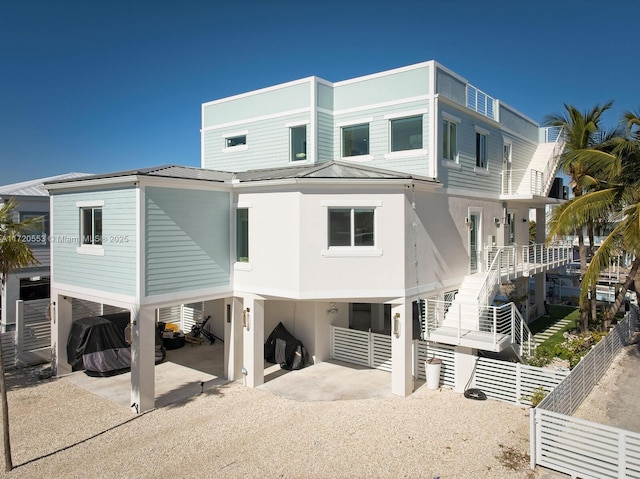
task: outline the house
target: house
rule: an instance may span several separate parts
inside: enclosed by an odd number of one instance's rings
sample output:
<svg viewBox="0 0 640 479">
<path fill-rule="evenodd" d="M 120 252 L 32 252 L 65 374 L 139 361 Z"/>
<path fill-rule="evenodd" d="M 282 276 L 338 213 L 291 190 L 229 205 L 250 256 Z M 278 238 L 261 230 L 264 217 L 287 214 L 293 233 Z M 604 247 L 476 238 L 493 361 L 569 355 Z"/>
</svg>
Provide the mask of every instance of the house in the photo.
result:
<svg viewBox="0 0 640 479">
<path fill-rule="evenodd" d="M 0 207 L 14 197 L 18 207 L 13 211 L 13 221 L 20 221 L 30 218 L 36 218 L 40 219 L 34 230 L 25 235 L 24 240 L 28 242 L 39 264 L 29 268 L 25 268 L 15 271 L 8 276 L 5 286 L 0 292 L 1 300 L 0 306 L 1 316 L 0 327 L 2 332 L 13 331 L 15 327 L 16 312 L 15 305 L 17 300 L 33 301 L 49 298 L 50 275 L 49 232 L 49 193 L 43 186 L 45 182 L 81 177 L 84 173 L 68 173 L 60 175 L 26 181 L 18 183 L 0 186 Z"/>
<path fill-rule="evenodd" d="M 157 320 L 185 308 L 192 314 L 210 315 L 215 334 L 224 338 L 226 375 L 232 381 L 243 377 L 251 388 L 264 382 L 263 344 L 266 336 L 280 321 L 303 342 L 316 363 L 336 357 L 392 372 L 392 392 L 405 397 L 413 391 L 413 378 L 424 374 L 419 358 L 438 350 L 456 365 L 456 378 L 444 378 L 459 391 L 464 388 L 479 350 L 523 354 L 528 341 L 526 323 L 513 303 L 499 309 L 490 305 L 501 284 L 515 279 L 526 292 L 528 275 L 536 276 L 536 302 L 544 302 L 544 272 L 571 260 L 565 246 L 529 245 L 528 210 L 537 211 L 540 243 L 544 242 L 544 206 L 561 200 L 548 197 L 564 142 L 558 131 L 540 128 L 534 120 L 472 86 L 467 80 L 434 61 L 428 62 L 334 83 L 311 77 L 202 104 L 201 167 L 163 166 L 47 183 L 51 196 L 53 235 L 67 239 L 53 243 L 52 306 L 57 323 L 53 336 L 57 375 L 69 371 L 64 347 L 78 301 L 132 312 L 132 402 L 141 412 L 154 406 L 153 329 Z"/>
</svg>

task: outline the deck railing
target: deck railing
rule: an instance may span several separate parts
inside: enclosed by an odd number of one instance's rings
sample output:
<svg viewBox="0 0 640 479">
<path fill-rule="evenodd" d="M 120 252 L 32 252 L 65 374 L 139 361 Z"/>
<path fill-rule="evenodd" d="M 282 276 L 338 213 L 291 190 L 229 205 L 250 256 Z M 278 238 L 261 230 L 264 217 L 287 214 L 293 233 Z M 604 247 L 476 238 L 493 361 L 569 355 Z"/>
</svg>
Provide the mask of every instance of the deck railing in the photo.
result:
<svg viewBox="0 0 640 479">
<path fill-rule="evenodd" d="M 496 120 L 496 100 L 482 91 L 469 84 L 467 86 L 467 107 L 487 117 Z"/>
</svg>

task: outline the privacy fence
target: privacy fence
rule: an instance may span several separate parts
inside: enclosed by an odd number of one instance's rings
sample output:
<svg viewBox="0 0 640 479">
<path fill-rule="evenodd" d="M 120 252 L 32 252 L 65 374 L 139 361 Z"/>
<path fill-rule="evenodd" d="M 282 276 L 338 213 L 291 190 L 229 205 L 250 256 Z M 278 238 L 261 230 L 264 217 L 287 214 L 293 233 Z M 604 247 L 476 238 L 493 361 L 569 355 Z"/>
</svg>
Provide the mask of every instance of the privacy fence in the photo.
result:
<svg viewBox="0 0 640 479">
<path fill-rule="evenodd" d="M 572 371 L 537 407 L 531 410 L 531 468 L 540 465 L 575 477 L 599 479 L 616 478 L 640 478 L 640 434 L 622 429 L 580 419 L 571 416 L 576 410 L 609 368 L 614 358 L 631 339 L 638 326 L 638 309 L 634 306 L 614 329 L 588 353 Z"/>
</svg>

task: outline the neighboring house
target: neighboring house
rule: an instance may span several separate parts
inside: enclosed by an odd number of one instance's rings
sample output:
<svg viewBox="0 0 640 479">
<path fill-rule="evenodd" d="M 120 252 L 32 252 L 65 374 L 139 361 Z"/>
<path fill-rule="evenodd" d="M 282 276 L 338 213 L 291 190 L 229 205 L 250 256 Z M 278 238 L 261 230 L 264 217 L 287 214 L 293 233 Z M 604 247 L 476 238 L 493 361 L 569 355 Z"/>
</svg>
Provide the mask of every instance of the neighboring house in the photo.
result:
<svg viewBox="0 0 640 479">
<path fill-rule="evenodd" d="M 1 298 L 1 319 L 0 326 L 3 332 L 13 330 L 15 326 L 15 306 L 16 300 L 33 300 L 49 298 L 50 281 L 49 226 L 49 193 L 43 186 L 44 182 L 76 178 L 86 175 L 81 173 L 69 173 L 60 175 L 0 186 L 0 206 L 12 198 L 16 199 L 17 207 L 13 213 L 13 221 L 21 221 L 28 218 L 42 218 L 33 229 L 22 238 L 29 243 L 39 264 L 33 267 L 18 270 L 9 275 L 5 284 L 5 288 L 0 292 Z"/>
<path fill-rule="evenodd" d="M 334 326 L 380 332 L 388 348 L 379 362 L 392 372 L 392 391 L 400 396 L 412 393 L 415 358 L 414 341 L 420 336 L 431 345 L 447 346 L 458 367 L 471 373 L 478 350 L 523 354 L 527 326 L 515 307 L 501 310 L 500 324 L 491 303 L 501 283 L 536 274 L 536 302 L 544 302 L 544 271 L 569 261 L 567 249 L 528 245 L 529 209 L 537 210 L 540 243 L 544 242 L 544 205 L 560 201 L 549 196 L 562 146 L 561 136 L 472 86 L 464 78 L 433 61 L 335 83 L 312 77 L 202 104 L 201 168 L 167 166 L 50 182 L 53 235 L 69 240 L 53 243 L 52 302 L 56 320 L 53 338 L 57 374 L 69 372 L 65 347 L 76 299 L 131 310 L 133 331 L 132 402 L 142 411 L 154 406 L 154 321 L 172 308 L 197 304 L 209 316 L 215 333 L 225 338 L 225 366 L 228 379 L 245 378 L 251 388 L 264 382 L 263 344 L 266 336 L 281 320 L 304 344 L 316 362 L 335 357 Z M 460 375 L 454 387 L 464 388 Z"/>
</svg>

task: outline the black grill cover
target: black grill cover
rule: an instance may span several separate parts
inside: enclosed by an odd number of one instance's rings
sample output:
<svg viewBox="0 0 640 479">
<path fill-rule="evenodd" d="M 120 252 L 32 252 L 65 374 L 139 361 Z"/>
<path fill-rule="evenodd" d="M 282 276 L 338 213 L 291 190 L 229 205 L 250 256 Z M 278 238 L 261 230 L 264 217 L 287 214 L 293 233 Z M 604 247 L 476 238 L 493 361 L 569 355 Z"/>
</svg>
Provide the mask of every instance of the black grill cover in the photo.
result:
<svg viewBox="0 0 640 479">
<path fill-rule="evenodd" d="M 86 370 L 87 374 L 95 373 L 101 375 L 108 375 L 129 370 L 131 363 L 131 354 L 130 347 L 125 340 L 125 330 L 130 321 L 129 312 L 89 317 L 73 321 L 67 344 L 67 357 L 73 371 Z M 161 337 L 157 330 L 156 337 L 156 363 L 163 361 L 166 353 L 161 345 Z"/>
<path fill-rule="evenodd" d="M 287 370 L 300 369 L 309 364 L 308 354 L 301 341 L 295 338 L 285 327 L 281 321 L 274 329 L 267 339 L 264 346 L 264 357 L 267 362 L 280 364 L 282 368 Z"/>
</svg>

